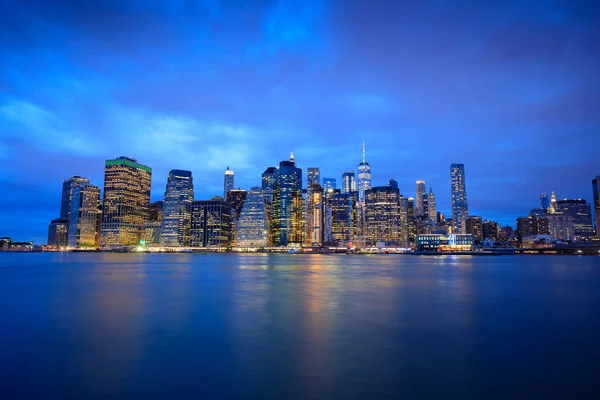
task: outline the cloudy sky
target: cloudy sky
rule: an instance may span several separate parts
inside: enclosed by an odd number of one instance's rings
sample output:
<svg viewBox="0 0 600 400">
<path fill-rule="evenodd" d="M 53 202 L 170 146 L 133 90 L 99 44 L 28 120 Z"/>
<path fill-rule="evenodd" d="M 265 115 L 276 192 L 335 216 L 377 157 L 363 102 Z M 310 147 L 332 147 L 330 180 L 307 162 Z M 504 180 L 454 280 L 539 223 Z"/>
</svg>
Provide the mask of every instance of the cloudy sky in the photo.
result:
<svg viewBox="0 0 600 400">
<path fill-rule="evenodd" d="M 341 178 L 342 171 L 356 168 L 361 156 L 361 141 L 365 139 L 375 185 L 383 185 L 392 177 L 398 180 L 402 194 L 414 195 L 416 179 L 423 179 L 435 190 L 440 211 L 449 213 L 449 163 L 465 162 L 470 213 L 514 225 L 514 219 L 538 205 L 538 194 L 554 190 L 558 197 L 582 197 L 591 202 L 591 179 L 600 173 L 600 5 L 598 1 L 410 1 L 340 0 L 152 1 L 2 0 L 0 10 L 0 236 L 45 243 L 48 222 L 59 215 L 61 180 L 73 175 L 85 176 L 102 187 L 104 160 L 125 154 L 153 168 L 152 201 L 162 198 L 169 169 L 190 169 L 194 174 L 196 199 L 205 199 L 222 192 L 223 172 L 228 165 L 235 171 L 236 185 L 245 189 L 259 184 L 261 171 L 294 153 L 299 168 L 319 166 L 323 177 Z"/>
</svg>

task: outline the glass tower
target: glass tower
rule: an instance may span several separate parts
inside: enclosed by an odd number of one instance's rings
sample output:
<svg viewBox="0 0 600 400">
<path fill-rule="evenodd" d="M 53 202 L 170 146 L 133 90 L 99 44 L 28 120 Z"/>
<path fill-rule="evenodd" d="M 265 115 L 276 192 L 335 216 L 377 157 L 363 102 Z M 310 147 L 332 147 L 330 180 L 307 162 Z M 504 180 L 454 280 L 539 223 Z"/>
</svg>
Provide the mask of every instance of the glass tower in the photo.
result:
<svg viewBox="0 0 600 400">
<path fill-rule="evenodd" d="M 452 215 L 452 220 L 454 229 L 453 233 L 462 234 L 466 234 L 466 229 L 465 222 L 468 217 L 468 208 L 464 164 L 451 164 L 450 170 L 451 174 L 451 193 Z"/>
<path fill-rule="evenodd" d="M 579 237 L 588 237 L 593 236 L 592 214 L 590 205 L 584 199 L 565 199 L 556 201 L 558 212 L 566 215 L 570 215 L 573 219 L 574 229 L 574 236 Z"/>
<path fill-rule="evenodd" d="M 228 192 L 234 188 L 234 172 L 227 167 L 227 168 L 224 174 L 224 191 L 223 198 L 226 199 L 227 197 Z"/>
<path fill-rule="evenodd" d="M 102 217 L 101 238 L 102 245 L 115 245 L 119 246 L 126 245 L 135 245 L 139 243 L 142 225 L 149 220 L 150 193 L 152 168 L 138 163 L 135 159 L 124 157 L 105 161 L 104 191 Z"/>
<path fill-rule="evenodd" d="M 369 188 L 366 193 L 365 218 L 365 233 L 367 244 L 373 246 L 378 242 L 386 242 L 386 244 L 399 244 L 400 240 L 400 194 L 398 189 L 387 186 Z"/>
<path fill-rule="evenodd" d="M 242 207 L 239 217 L 237 231 L 237 246 L 242 248 L 265 247 L 268 245 L 267 238 L 267 221 L 264 202 L 262 192 L 260 187 L 252 187 L 248 193 Z"/>
<path fill-rule="evenodd" d="M 320 179 L 320 169 L 317 167 L 310 167 L 308 168 L 307 169 L 307 180 L 308 180 L 307 184 L 308 188 L 315 184 L 321 184 Z"/>
<path fill-rule="evenodd" d="M 271 213 L 271 229 L 272 245 L 277 246 L 285 246 L 292 243 L 302 243 L 302 227 L 300 221 L 303 221 L 302 215 L 303 211 L 302 190 L 302 170 L 297 168 L 292 152 L 289 161 L 281 161 L 274 175 L 274 185 L 272 206 Z"/>
<path fill-rule="evenodd" d="M 355 192 L 356 190 L 356 184 L 355 175 L 354 171 L 345 171 L 342 175 L 342 184 L 341 193 L 348 193 Z"/>
<path fill-rule="evenodd" d="M 363 140 L 362 147 L 362 160 L 358 167 L 358 199 L 362 204 L 365 200 L 365 191 L 371 188 L 371 168 L 368 162 L 366 162 L 365 144 Z"/>
<path fill-rule="evenodd" d="M 336 179 L 334 178 L 323 178 L 323 185 L 322 185 L 324 193 L 328 193 L 331 188 L 332 191 L 336 189 Z"/>
<path fill-rule="evenodd" d="M 100 189 L 96 186 L 87 183 L 83 183 L 73 189 L 72 196 L 68 235 L 68 246 L 75 248 L 94 248 L 99 246 L 100 198 Z"/>
<path fill-rule="evenodd" d="M 427 195 L 426 194 L 426 188 L 425 181 L 423 180 L 417 180 L 416 183 L 416 190 L 415 201 L 416 199 L 415 208 L 415 215 L 418 216 L 423 215 L 424 213 L 423 196 Z"/>
<path fill-rule="evenodd" d="M 79 176 L 74 176 L 63 181 L 62 192 L 61 206 L 60 215 L 60 219 L 65 219 L 69 220 L 71 208 L 72 191 L 77 187 L 81 185 L 90 183 L 90 180 L 87 178 L 83 178 Z"/>
<path fill-rule="evenodd" d="M 164 198 L 162 214 L 161 245 L 166 246 L 189 246 L 190 238 L 190 208 L 194 198 L 193 183 L 192 172 L 183 170 L 171 170 L 168 177 Z"/>
</svg>

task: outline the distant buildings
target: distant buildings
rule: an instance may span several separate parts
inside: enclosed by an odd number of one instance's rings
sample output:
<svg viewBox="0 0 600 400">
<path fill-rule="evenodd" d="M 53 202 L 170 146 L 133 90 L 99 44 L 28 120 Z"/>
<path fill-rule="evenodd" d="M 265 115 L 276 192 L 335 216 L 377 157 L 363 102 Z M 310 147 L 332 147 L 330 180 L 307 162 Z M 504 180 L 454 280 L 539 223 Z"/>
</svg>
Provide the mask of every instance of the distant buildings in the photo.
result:
<svg viewBox="0 0 600 400">
<path fill-rule="evenodd" d="M 600 175 L 593 179 L 592 182 L 593 195 L 594 209 L 594 215 L 595 225 L 596 237 L 600 239 Z"/>
<path fill-rule="evenodd" d="M 338 246 L 347 246 L 354 245 L 357 235 L 357 220 L 358 216 L 357 207 L 357 195 L 355 191 L 351 193 L 345 193 L 333 194 L 330 198 L 330 203 L 332 220 L 331 225 L 332 235 Z"/>
<path fill-rule="evenodd" d="M 227 167 L 227 168 L 224 174 L 224 190 L 223 199 L 227 198 L 227 196 L 228 192 L 234 188 L 234 172 Z"/>
<path fill-rule="evenodd" d="M 483 235 L 483 231 L 482 218 L 478 216 L 470 216 L 465 220 L 465 224 L 466 234 L 471 234 L 473 237 L 473 239 L 480 240 L 484 239 Z"/>
<path fill-rule="evenodd" d="M 73 191 L 82 184 L 89 184 L 90 180 L 79 176 L 74 176 L 64 180 L 62 186 L 62 192 L 60 212 L 60 217 L 52 221 L 48 229 L 48 238 L 47 242 L 48 246 L 59 247 L 66 247 L 68 239 L 68 232 L 70 221 L 70 217 L 72 202 Z"/>
<path fill-rule="evenodd" d="M 437 211 L 435 195 L 432 190 L 432 188 L 431 187 L 427 196 L 428 212 L 428 216 L 431 222 L 434 224 L 437 222 Z"/>
<path fill-rule="evenodd" d="M 547 194 L 543 193 L 544 194 L 540 194 L 540 208 L 545 212 L 548 210 L 549 206 L 549 200 Z"/>
<path fill-rule="evenodd" d="M 72 248 L 97 248 L 100 244 L 100 189 L 96 186 L 87 183 L 83 183 L 73 188 L 71 199 L 71 205 L 68 234 L 68 246 Z"/>
<path fill-rule="evenodd" d="M 310 167 L 308 168 L 307 169 L 307 187 L 309 187 L 315 184 L 321 184 L 320 175 L 320 169 L 317 167 Z"/>
<path fill-rule="evenodd" d="M 252 187 L 248 193 L 243 204 L 237 224 L 237 239 L 236 246 L 243 248 L 258 248 L 268 246 L 267 236 L 268 236 L 266 211 L 261 188 L 257 187 Z"/>
<path fill-rule="evenodd" d="M 67 219 L 59 218 L 51 221 L 48 230 L 48 234 L 47 245 L 49 246 L 62 248 L 68 246 L 68 238 L 69 220 Z"/>
<path fill-rule="evenodd" d="M 191 209 L 190 247 L 227 247 L 233 245 L 233 211 L 231 206 L 220 197 L 216 196 L 209 200 L 203 201 L 193 201 Z"/>
<path fill-rule="evenodd" d="M 587 238 L 593 236 L 594 234 L 592 222 L 592 215 L 591 206 L 584 199 L 565 199 L 563 200 L 558 200 L 556 204 L 558 212 L 572 217 L 573 221 L 573 236 L 579 238 Z"/>
<path fill-rule="evenodd" d="M 171 170 L 167 180 L 162 213 L 161 244 L 166 247 L 189 246 L 190 242 L 190 238 L 191 204 L 194 199 L 194 191 L 193 180 L 191 171 L 181 170 Z"/>
<path fill-rule="evenodd" d="M 64 180 L 62 188 L 62 196 L 61 203 L 60 218 L 63 219 L 69 220 L 70 216 L 72 196 L 72 193 L 75 188 L 83 184 L 89 184 L 90 182 L 89 178 L 85 178 L 78 176 L 74 176 Z"/>
<path fill-rule="evenodd" d="M 334 178 L 323 178 L 323 185 L 322 185 L 324 193 L 326 193 L 330 191 L 331 190 L 332 191 L 336 189 L 336 179 Z"/>
<path fill-rule="evenodd" d="M 568 240 L 574 238 L 574 225 L 572 216 L 560 213 L 556 213 L 552 214 L 549 214 L 545 217 L 548 221 L 548 230 L 551 238 L 561 240 Z"/>
<path fill-rule="evenodd" d="M 105 161 L 104 190 L 101 235 L 101 245 L 109 246 L 138 245 L 141 235 L 142 224 L 148 222 L 149 216 L 150 191 L 152 171 L 150 167 L 138 163 L 135 159 L 124 157 Z"/>
<path fill-rule="evenodd" d="M 466 186 L 465 171 L 464 164 L 451 164 L 450 170 L 451 172 L 451 196 L 453 231 L 454 233 L 465 234 L 466 230 L 465 222 L 468 217 L 468 208 Z"/>
</svg>

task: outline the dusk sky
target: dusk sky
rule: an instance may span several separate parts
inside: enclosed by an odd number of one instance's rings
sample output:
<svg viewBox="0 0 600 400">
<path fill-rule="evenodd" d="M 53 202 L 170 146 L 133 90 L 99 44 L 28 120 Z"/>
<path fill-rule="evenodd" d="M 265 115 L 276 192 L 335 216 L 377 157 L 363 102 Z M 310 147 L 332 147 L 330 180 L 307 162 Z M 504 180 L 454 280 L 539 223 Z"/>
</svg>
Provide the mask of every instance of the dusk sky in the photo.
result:
<svg viewBox="0 0 600 400">
<path fill-rule="evenodd" d="M 321 176 L 337 178 L 339 187 L 342 171 L 356 168 L 361 156 L 361 141 L 365 141 L 375 187 L 395 177 L 404 196 L 414 196 L 416 179 L 424 179 L 437 195 L 438 211 L 450 214 L 450 163 L 465 163 L 470 214 L 515 226 L 515 218 L 538 206 L 539 193 L 555 191 L 558 197 L 592 199 L 591 181 L 600 171 L 600 1 L 367 1 L 345 0 L 151 1 L 1 0 L 0 15 L 0 235 L 45 244 L 49 221 L 59 215 L 62 180 L 73 175 L 86 176 L 102 188 L 104 160 L 128 155 L 153 168 L 152 200 L 162 199 L 169 169 L 189 169 L 193 172 L 196 200 L 223 194 L 223 172 L 228 165 L 235 173 L 235 186 L 246 189 L 260 185 L 260 173 L 288 157 L 292 149 L 299 168 L 320 166 Z"/>
</svg>

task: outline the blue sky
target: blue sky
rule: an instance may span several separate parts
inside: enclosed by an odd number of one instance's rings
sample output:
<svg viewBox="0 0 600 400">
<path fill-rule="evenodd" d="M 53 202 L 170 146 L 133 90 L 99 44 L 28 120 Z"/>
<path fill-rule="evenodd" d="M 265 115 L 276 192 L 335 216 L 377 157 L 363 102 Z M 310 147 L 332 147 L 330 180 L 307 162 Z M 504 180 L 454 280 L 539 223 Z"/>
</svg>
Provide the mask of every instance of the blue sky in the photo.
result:
<svg viewBox="0 0 600 400">
<path fill-rule="evenodd" d="M 558 197 L 582 197 L 591 202 L 591 179 L 600 173 L 600 4 L 595 1 L 393 1 L 321 0 L 175 1 L 5 1 L 0 2 L 0 178 L 0 236 L 45 243 L 48 222 L 59 215 L 61 180 L 73 175 L 85 176 L 102 187 L 104 160 L 126 154 L 153 168 L 152 200 L 161 199 L 169 169 L 190 169 L 194 174 L 196 199 L 205 199 L 222 192 L 223 172 L 228 165 L 236 172 L 236 187 L 248 188 L 259 184 L 261 171 L 287 157 L 292 148 L 299 168 L 320 166 L 322 176 L 340 179 L 343 171 L 356 168 L 361 156 L 361 141 L 365 139 L 375 185 L 383 185 L 393 176 L 404 195 L 414 195 L 416 179 L 424 179 L 437 195 L 438 209 L 449 213 L 449 164 L 465 162 L 470 213 L 508 223 L 537 206 L 539 193 L 555 191 Z"/>
</svg>

